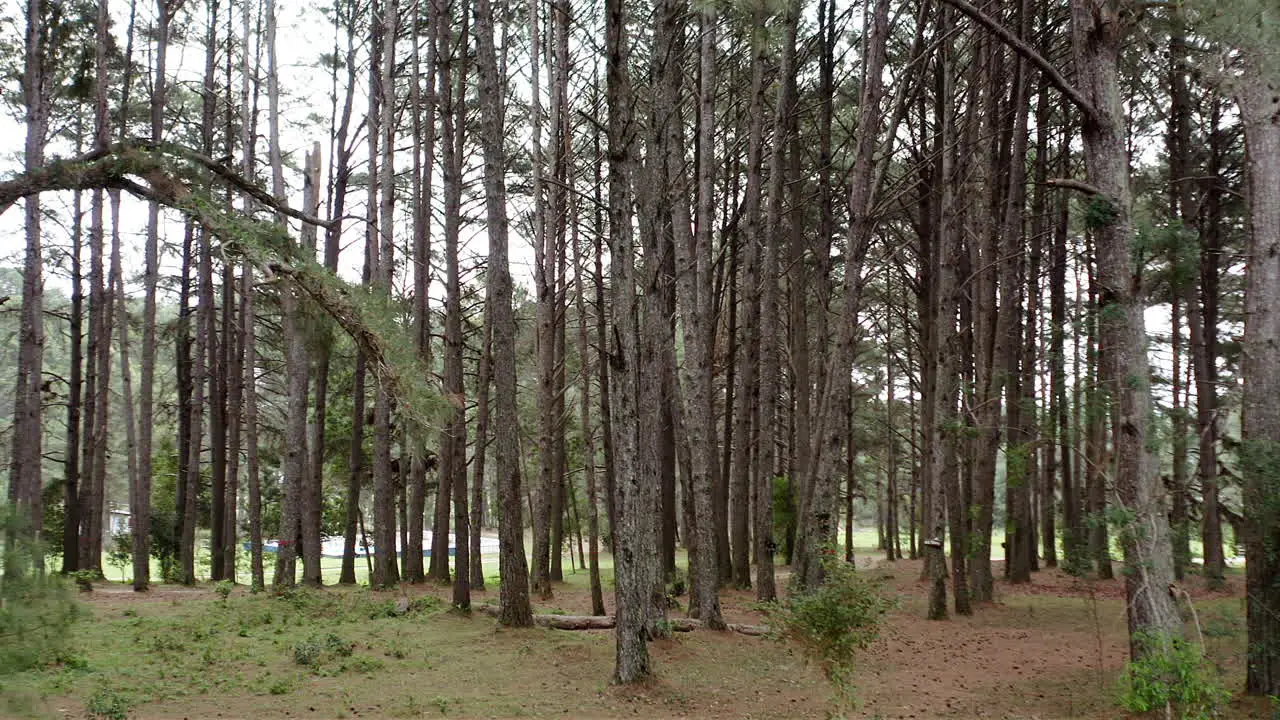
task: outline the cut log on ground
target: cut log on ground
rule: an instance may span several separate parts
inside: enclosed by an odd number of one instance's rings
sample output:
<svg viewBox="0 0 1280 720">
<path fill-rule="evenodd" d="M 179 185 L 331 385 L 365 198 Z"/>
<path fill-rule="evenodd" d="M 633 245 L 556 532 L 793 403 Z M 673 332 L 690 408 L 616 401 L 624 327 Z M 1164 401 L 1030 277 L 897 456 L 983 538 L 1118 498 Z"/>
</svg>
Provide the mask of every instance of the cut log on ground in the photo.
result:
<svg viewBox="0 0 1280 720">
<path fill-rule="evenodd" d="M 534 622 L 537 626 L 563 630 L 600 630 L 613 629 L 616 624 L 615 616 L 583 616 L 544 614 L 534 615 Z M 739 634 L 756 637 L 766 635 L 770 629 L 766 626 L 730 623 L 727 627 L 731 631 Z M 699 620 L 687 618 L 676 618 L 669 621 L 671 630 L 675 632 L 689 632 L 703 628 L 703 623 Z M 497 618 L 498 610 L 496 606 L 486 604 L 477 606 L 473 609 Z"/>
</svg>

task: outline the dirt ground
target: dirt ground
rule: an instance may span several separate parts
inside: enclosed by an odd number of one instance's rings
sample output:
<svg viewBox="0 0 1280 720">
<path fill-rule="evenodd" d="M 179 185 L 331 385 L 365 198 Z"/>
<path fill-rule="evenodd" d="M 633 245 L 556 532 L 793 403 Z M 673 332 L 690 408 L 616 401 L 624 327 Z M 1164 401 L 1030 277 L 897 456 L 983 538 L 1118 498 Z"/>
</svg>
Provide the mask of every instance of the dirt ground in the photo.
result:
<svg viewBox="0 0 1280 720">
<path fill-rule="evenodd" d="M 238 589 L 222 604 L 210 588 L 159 588 L 143 596 L 109 584 L 86 596 L 96 619 L 81 671 L 49 669 L 0 686 L 0 693 L 26 693 L 30 703 L 8 705 L 13 716 L 91 718 L 92 697 L 105 688 L 125 699 L 130 718 L 374 718 L 449 717 L 830 718 L 833 694 L 820 671 L 795 648 L 764 638 L 699 631 L 652 643 L 656 677 L 644 686 L 623 689 L 608 683 L 614 650 L 611 631 L 502 630 L 481 613 L 468 618 L 441 611 L 421 618 L 337 619 L 321 628 L 354 640 L 354 661 L 299 668 L 289 650 L 315 632 L 314 617 L 277 612 L 279 600 Z M 1051 569 L 1037 573 L 1031 585 L 1015 586 L 997 581 L 997 602 L 976 606 L 974 615 L 940 622 L 924 620 L 925 592 L 919 561 L 869 562 L 867 568 L 897 600 L 879 640 L 858 655 L 852 718 L 990 718 L 1013 719 L 1120 718 L 1117 681 L 1127 657 L 1122 579 L 1088 582 Z M 1243 582 L 1233 576 L 1225 589 L 1209 591 L 1196 577 L 1184 584 L 1196 611 L 1192 622 L 1231 688 L 1243 685 Z M 553 600 L 537 603 L 537 613 L 588 614 L 590 605 L 584 572 L 557 587 Z M 327 603 L 367 602 L 431 594 L 447 602 L 448 588 L 416 587 L 385 593 L 331 588 L 323 591 Z M 728 590 L 721 598 L 729 622 L 764 624 L 751 592 Z M 1224 717 L 1270 719 L 1270 708 L 1237 700 Z M 476 603 L 496 602 L 496 590 L 476 594 Z"/>
</svg>

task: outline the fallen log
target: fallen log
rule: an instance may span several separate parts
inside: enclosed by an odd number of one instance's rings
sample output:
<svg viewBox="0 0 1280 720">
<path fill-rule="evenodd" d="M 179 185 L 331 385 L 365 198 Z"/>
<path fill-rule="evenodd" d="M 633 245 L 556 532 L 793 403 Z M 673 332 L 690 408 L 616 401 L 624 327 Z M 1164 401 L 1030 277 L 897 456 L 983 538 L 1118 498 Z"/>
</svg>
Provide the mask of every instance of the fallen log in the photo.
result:
<svg viewBox="0 0 1280 720">
<path fill-rule="evenodd" d="M 613 629 L 616 624 L 615 616 L 581 616 L 550 614 L 538 614 L 533 616 L 534 625 L 562 630 L 600 630 Z M 672 632 L 690 632 L 702 628 L 703 624 L 700 620 L 688 618 L 674 618 L 667 621 Z M 729 623 L 728 630 L 739 634 L 756 637 L 766 635 L 770 629 L 766 626 Z M 472 608 L 493 617 L 498 617 L 498 608 L 490 604 L 482 604 Z"/>
</svg>

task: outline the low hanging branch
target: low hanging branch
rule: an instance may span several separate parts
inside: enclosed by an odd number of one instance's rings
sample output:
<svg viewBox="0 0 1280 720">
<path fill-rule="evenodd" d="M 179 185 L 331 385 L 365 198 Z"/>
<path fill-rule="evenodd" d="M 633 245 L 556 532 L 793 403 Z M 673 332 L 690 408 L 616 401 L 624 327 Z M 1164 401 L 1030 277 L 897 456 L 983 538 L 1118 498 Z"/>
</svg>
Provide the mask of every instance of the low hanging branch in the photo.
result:
<svg viewBox="0 0 1280 720">
<path fill-rule="evenodd" d="M 946 4 L 950 5 L 989 31 L 1002 42 L 1032 64 L 1036 66 L 1049 82 L 1080 110 L 1087 122 L 1094 122 L 1097 112 L 1092 102 L 1077 88 L 1068 81 L 1057 68 L 1034 48 L 996 20 L 966 0 L 943 0 Z"/>
<path fill-rule="evenodd" d="M 221 241 L 223 255 L 239 257 L 306 296 L 341 326 L 365 353 L 375 377 L 397 401 L 405 418 L 422 429 L 432 428 L 442 403 L 439 391 L 427 383 L 431 373 L 421 366 L 413 344 L 402 326 L 395 321 L 390 299 L 348 284 L 301 253 L 284 225 L 236 212 L 192 189 L 203 185 L 210 175 L 229 187 L 253 198 L 266 209 L 306 224 L 328 228 L 334 223 L 297 211 L 217 161 L 189 149 L 171 144 L 130 141 L 74 158 L 57 160 L 0 183 L 0 215 L 21 199 L 49 191 L 119 189 L 174 209 L 206 228 Z"/>
</svg>

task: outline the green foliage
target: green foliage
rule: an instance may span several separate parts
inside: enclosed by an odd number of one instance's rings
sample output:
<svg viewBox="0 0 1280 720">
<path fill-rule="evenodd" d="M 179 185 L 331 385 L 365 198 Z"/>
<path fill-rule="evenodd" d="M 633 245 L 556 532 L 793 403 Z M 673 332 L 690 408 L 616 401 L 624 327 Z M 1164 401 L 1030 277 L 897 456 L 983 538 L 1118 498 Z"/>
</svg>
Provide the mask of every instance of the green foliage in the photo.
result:
<svg viewBox="0 0 1280 720">
<path fill-rule="evenodd" d="M 329 633 L 323 636 L 314 635 L 306 640 L 293 646 L 293 656 L 295 664 L 307 666 L 317 666 L 330 659 L 351 656 L 354 649 L 354 643 L 343 640 L 335 634 Z"/>
<path fill-rule="evenodd" d="M 1086 226 L 1091 230 L 1097 230 L 1108 226 L 1115 222 L 1119 214 L 1115 205 L 1109 200 L 1100 196 L 1093 196 L 1086 206 L 1084 216 Z"/>
<path fill-rule="evenodd" d="M 86 709 L 92 718 L 102 718 L 106 720 L 126 720 L 131 704 L 126 697 L 112 689 L 105 687 L 100 687 L 90 697 L 86 705 Z"/>
<path fill-rule="evenodd" d="M 33 558 L 43 557 L 43 549 L 39 544 L 26 541 L 24 533 L 17 531 L 22 523 L 9 514 L 0 516 L 0 530 L 8 539 L 0 564 L 0 676 L 55 662 L 67 655 L 73 625 L 82 615 L 83 609 L 64 579 L 34 568 Z"/>
<path fill-rule="evenodd" d="M 371 673 L 385 668 L 385 662 L 380 659 L 366 656 L 355 656 L 350 659 L 350 661 L 344 664 L 343 670 L 350 670 L 359 673 Z"/>
<path fill-rule="evenodd" d="M 799 644 L 807 654 L 817 660 L 843 700 L 847 701 L 851 693 L 855 651 L 866 647 L 878 637 L 885 614 L 894 606 L 894 602 L 883 594 L 880 583 L 856 572 L 854 566 L 838 559 L 834 553 L 823 553 L 826 575 L 824 583 L 812 592 L 791 597 L 786 604 L 774 604 L 764 607 L 771 624 L 771 635 L 778 639 L 789 639 Z"/>
<path fill-rule="evenodd" d="M 80 592 L 92 592 L 93 588 L 93 582 L 98 579 L 97 572 L 90 570 L 78 570 L 67 573 L 67 577 L 72 580 Z"/>
<path fill-rule="evenodd" d="M 682 596 L 688 591 L 688 578 L 684 568 L 677 566 L 669 576 L 666 586 L 666 593 L 669 599 Z"/>
<path fill-rule="evenodd" d="M 132 535 L 127 532 L 120 532 L 112 535 L 112 541 L 107 554 L 109 563 L 120 571 L 122 579 L 125 569 L 131 565 L 132 559 Z"/>
<path fill-rule="evenodd" d="M 229 580 L 223 580 L 216 583 L 214 587 L 215 592 L 219 597 L 224 605 L 234 588 L 235 583 Z"/>
<path fill-rule="evenodd" d="M 790 478 L 784 475 L 780 475 L 773 478 L 773 538 L 783 538 L 784 543 L 782 550 L 786 557 L 791 558 L 797 523 L 797 511 L 793 495 Z"/>
<path fill-rule="evenodd" d="M 1218 716 L 1218 710 L 1230 700 L 1232 694 L 1225 689 L 1218 674 L 1211 668 L 1198 647 L 1179 638 L 1148 635 L 1145 640 L 1140 638 L 1140 644 L 1152 650 L 1146 656 L 1127 665 L 1123 681 L 1120 703 L 1127 711 L 1141 713 L 1156 711 L 1166 712 L 1183 720 L 1207 720 Z"/>
<path fill-rule="evenodd" d="M 150 535 L 151 554 L 159 562 L 161 579 L 166 582 L 178 582 L 178 562 L 179 538 L 175 535 L 176 512 L 176 484 L 179 465 L 173 438 L 162 438 L 153 458 L 153 484 Z"/>
</svg>

